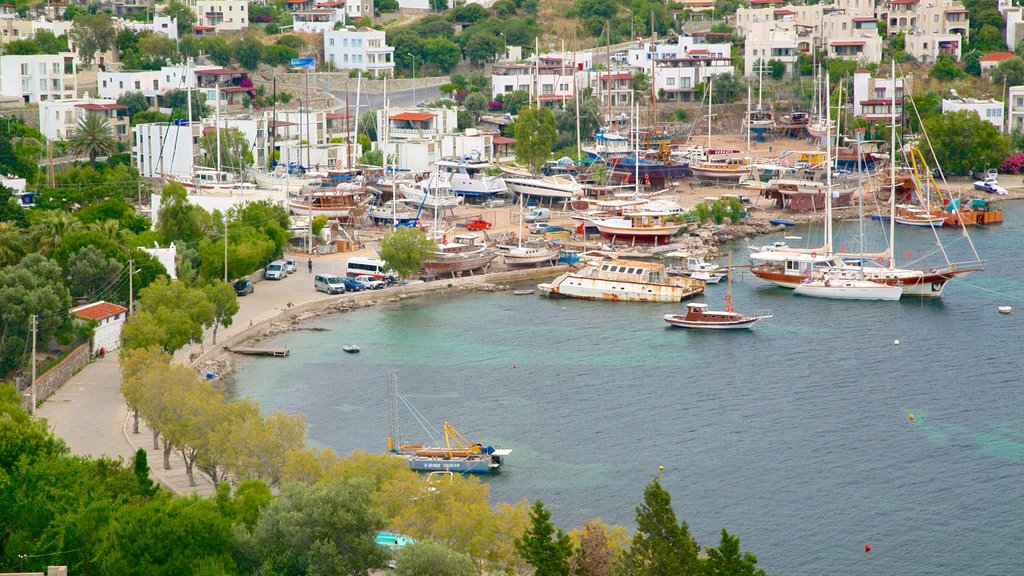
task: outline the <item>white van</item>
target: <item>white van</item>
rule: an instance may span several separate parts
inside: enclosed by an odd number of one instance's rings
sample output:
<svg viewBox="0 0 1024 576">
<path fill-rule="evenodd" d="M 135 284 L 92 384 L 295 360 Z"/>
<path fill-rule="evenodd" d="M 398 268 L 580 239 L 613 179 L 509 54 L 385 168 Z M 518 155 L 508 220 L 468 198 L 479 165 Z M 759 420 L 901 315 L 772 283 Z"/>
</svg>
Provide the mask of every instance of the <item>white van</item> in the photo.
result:
<svg viewBox="0 0 1024 576">
<path fill-rule="evenodd" d="M 281 280 L 287 276 L 286 263 L 282 260 L 276 260 L 267 265 L 264 276 L 266 280 Z"/>
<path fill-rule="evenodd" d="M 382 260 L 359 257 L 350 257 L 346 266 L 346 276 L 353 277 L 368 275 L 391 284 L 397 281 L 397 276 L 394 272 L 389 270 L 386 262 Z"/>
<path fill-rule="evenodd" d="M 547 208 L 534 208 L 531 212 L 524 217 L 525 222 L 532 223 L 547 222 L 550 218 L 550 210 Z"/>
<path fill-rule="evenodd" d="M 324 292 L 328 294 L 338 294 L 343 293 L 346 291 L 344 282 L 342 278 L 338 276 L 329 274 L 317 274 L 314 278 L 314 287 L 316 291 Z"/>
<path fill-rule="evenodd" d="M 295 260 L 290 257 L 284 259 L 286 271 L 287 274 L 292 274 L 296 272 L 297 268 Z"/>
</svg>

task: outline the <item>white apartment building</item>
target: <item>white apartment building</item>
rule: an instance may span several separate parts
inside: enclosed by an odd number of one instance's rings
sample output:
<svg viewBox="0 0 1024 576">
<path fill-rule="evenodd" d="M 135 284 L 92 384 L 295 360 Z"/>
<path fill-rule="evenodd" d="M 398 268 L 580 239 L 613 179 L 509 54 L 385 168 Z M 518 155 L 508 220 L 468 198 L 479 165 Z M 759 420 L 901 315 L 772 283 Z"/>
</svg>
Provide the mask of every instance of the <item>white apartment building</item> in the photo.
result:
<svg viewBox="0 0 1024 576">
<path fill-rule="evenodd" d="M 5 45 L 12 41 L 28 39 L 34 35 L 34 26 L 32 21 L 17 18 L 7 17 L 0 17 L 0 46 Z"/>
<path fill-rule="evenodd" d="M 746 26 L 746 40 L 744 44 L 744 76 L 753 77 L 758 71 L 757 66 L 758 62 L 766 63 L 771 60 L 778 60 L 785 64 L 787 74 L 794 74 L 800 53 L 810 50 L 811 36 L 800 36 L 795 25 L 780 25 L 774 22 L 767 22 L 759 21 Z"/>
<path fill-rule="evenodd" d="M 200 73 L 220 69 L 214 65 L 192 66 L 192 74 L 187 74 L 187 67 L 183 64 L 173 66 L 164 66 L 160 70 L 122 71 L 101 71 L 97 72 L 98 95 L 103 98 L 117 99 L 122 95 L 129 92 L 142 92 L 150 102 L 151 107 L 158 105 L 158 100 L 167 91 L 176 89 L 197 88 L 196 75 Z M 212 104 L 214 99 L 208 94 L 208 101 Z"/>
<path fill-rule="evenodd" d="M 192 173 L 194 166 L 193 159 L 199 152 L 194 140 L 199 123 L 191 126 L 181 126 L 169 123 L 137 124 L 133 129 L 134 143 L 131 148 L 135 167 L 139 170 L 140 176 L 147 178 L 158 178 L 165 174 L 176 175 L 187 175 Z"/>
<path fill-rule="evenodd" d="M 615 107 L 631 107 L 633 102 L 632 73 L 625 71 L 602 71 L 599 76 L 593 79 L 594 95 L 599 101 L 602 108 L 610 106 Z"/>
<path fill-rule="evenodd" d="M 315 3 L 313 9 L 339 9 L 343 11 L 348 19 L 359 19 L 365 17 L 372 18 L 374 11 L 374 4 L 373 0 L 329 0 Z"/>
<path fill-rule="evenodd" d="M 918 60 L 924 63 L 933 63 L 941 56 L 948 56 L 960 61 L 963 42 L 959 34 L 933 34 L 929 35 L 915 34 L 905 35 L 905 50 Z"/>
<path fill-rule="evenodd" d="M 960 98 L 950 99 L 942 98 L 942 113 L 966 110 L 974 112 L 983 120 L 987 121 L 995 126 L 1002 132 L 1004 128 L 1004 103 L 993 99 L 983 100 L 971 98 Z"/>
<path fill-rule="evenodd" d="M 391 114 L 387 120 L 387 133 L 390 140 L 434 138 L 447 134 L 453 134 L 458 131 L 457 110 L 453 108 L 426 108 L 411 110 L 400 110 Z M 377 110 L 377 135 L 383 135 L 385 128 L 384 110 Z"/>
<path fill-rule="evenodd" d="M 1005 10 L 1001 8 L 1006 22 L 1005 35 L 1005 39 L 1008 47 L 1014 49 L 1024 37 L 1024 7 L 1008 7 Z M 1002 1 L 999 6 L 1002 6 Z"/>
<path fill-rule="evenodd" d="M 879 14 L 879 18 L 888 21 L 888 34 L 903 33 L 907 35 L 914 34 L 924 36 L 943 34 L 960 34 L 963 43 L 969 42 L 969 13 L 958 0 L 889 0 L 888 9 L 884 14 Z"/>
<path fill-rule="evenodd" d="M 173 40 L 178 40 L 177 22 L 174 18 L 160 14 L 155 14 L 152 22 L 140 22 L 129 20 L 118 20 L 120 27 L 140 32 L 149 31 L 167 36 Z"/>
<path fill-rule="evenodd" d="M 1018 129 L 1024 129 L 1024 86 L 1013 86 L 1008 89 L 1008 106 L 1007 131 L 1012 131 Z"/>
<path fill-rule="evenodd" d="M 653 60 L 657 62 L 662 60 L 681 59 L 692 57 L 707 57 L 728 58 L 731 53 L 731 43 L 698 43 L 692 36 L 680 36 L 668 42 L 655 43 L 653 50 Z M 650 42 L 641 42 L 636 44 L 627 51 L 627 65 L 633 69 L 651 72 L 652 50 Z"/>
<path fill-rule="evenodd" d="M 394 48 L 386 44 L 385 32 L 364 27 L 359 29 L 352 26 L 347 26 L 339 30 L 332 30 L 324 33 L 325 60 L 333 63 L 336 69 L 343 70 L 359 69 L 371 73 L 375 76 L 392 74 L 395 66 L 394 59 Z"/>
<path fill-rule="evenodd" d="M 308 10 L 301 10 L 292 12 L 293 20 L 294 21 L 293 28 L 295 32 L 299 32 L 319 34 L 323 34 L 334 29 L 337 23 L 345 24 L 346 20 L 344 6 L 337 8 L 316 8 Z"/>
<path fill-rule="evenodd" d="M 872 121 L 888 121 L 891 117 L 893 92 L 895 88 L 896 112 L 897 116 L 901 115 L 903 99 L 905 91 L 905 80 L 901 78 L 892 79 L 888 78 L 873 78 L 868 70 L 857 70 L 854 74 L 852 95 L 854 116 Z"/>
<path fill-rule="evenodd" d="M 457 157 L 478 153 L 483 160 L 494 160 L 494 135 L 490 133 L 483 133 L 473 129 L 467 129 L 465 133 L 447 134 L 432 138 L 421 138 L 392 141 L 388 142 L 387 157 L 393 159 L 395 166 L 412 171 L 428 171 L 439 159 Z"/>
<path fill-rule="evenodd" d="M 129 134 L 129 120 L 124 111 L 128 107 L 118 104 L 112 99 L 80 99 L 44 101 L 39 103 L 39 112 L 40 132 L 49 140 L 53 141 L 66 140 L 78 124 L 80 120 L 91 114 L 98 115 L 105 119 L 110 126 L 112 135 L 122 142 L 127 142 Z"/>
<path fill-rule="evenodd" d="M 671 101 L 680 100 L 693 100 L 697 93 L 696 89 L 697 85 L 704 83 L 708 78 L 722 74 L 734 74 L 734 69 L 731 57 L 702 54 L 698 51 L 693 51 L 688 56 L 658 60 L 654 78 L 654 86 L 659 99 L 663 99 Z"/>
<path fill-rule="evenodd" d="M 539 65 L 535 59 L 532 63 L 514 63 L 496 64 L 492 69 L 492 98 L 517 90 L 526 91 L 532 100 L 536 99 L 543 105 L 551 106 L 573 99 L 575 95 L 574 87 L 577 82 L 581 87 L 591 85 L 591 73 L 587 71 L 592 65 L 592 54 L 584 60 L 583 53 L 577 53 L 578 60 L 574 62 L 573 54 L 564 55 L 558 54 L 540 56 Z"/>
<path fill-rule="evenodd" d="M 247 0 L 196 0 L 192 6 L 196 19 L 195 28 L 197 32 L 235 32 L 245 30 L 249 25 Z"/>
<path fill-rule="evenodd" d="M 54 55 L 10 55 L 0 56 L 0 95 L 22 98 L 25 103 L 37 103 L 43 101 L 73 99 L 77 94 L 77 70 L 73 53 L 67 52 Z"/>
</svg>

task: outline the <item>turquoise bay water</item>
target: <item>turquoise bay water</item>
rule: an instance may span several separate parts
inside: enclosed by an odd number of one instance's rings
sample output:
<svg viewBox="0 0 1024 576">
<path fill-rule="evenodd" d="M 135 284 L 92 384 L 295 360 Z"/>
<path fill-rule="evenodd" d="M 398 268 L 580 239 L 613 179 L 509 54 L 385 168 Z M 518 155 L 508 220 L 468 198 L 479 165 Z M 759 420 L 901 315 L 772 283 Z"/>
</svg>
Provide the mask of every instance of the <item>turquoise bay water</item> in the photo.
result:
<svg viewBox="0 0 1024 576">
<path fill-rule="evenodd" d="M 721 526 L 737 533 L 770 572 L 788 575 L 962 574 L 1009 575 L 1024 571 L 1024 549 L 1017 536 L 1024 531 L 1024 395 L 1022 391 L 1024 298 L 1020 254 L 1024 252 L 1024 206 L 1008 205 L 1005 225 L 971 232 L 987 270 L 950 285 L 941 301 L 913 300 L 887 304 L 805 299 L 739 272 L 734 277 L 733 302 L 740 311 L 771 309 L 776 316 L 747 333 L 701 333 L 666 328 L 660 317 L 680 305 L 611 304 L 500 293 L 421 299 L 394 306 L 319 319 L 313 324 L 329 331 L 287 333 L 266 344 L 291 348 L 291 358 L 245 360 L 236 374 L 237 393 L 256 399 L 264 408 L 306 413 L 311 441 L 344 454 L 354 449 L 383 451 L 386 437 L 387 368 L 398 370 L 400 390 L 438 429 L 445 419 L 472 439 L 514 449 L 506 471 L 489 481 L 493 500 L 543 499 L 558 524 L 569 529 L 593 517 L 630 526 L 644 486 L 661 466 L 676 509 L 704 545 L 715 545 Z M 933 243 L 930 230 L 900 229 L 898 253 L 926 254 Z M 429 440 L 408 411 L 403 409 L 403 434 L 406 441 Z M 942 230 L 953 259 L 963 260 L 968 247 L 955 231 Z M 704 299 L 719 307 L 726 288 L 710 285 Z M 836 244 L 855 245 L 853 225 L 845 225 Z M 998 305 L 1012 304 L 1022 315 L 1004 316 L 995 312 Z M 339 349 L 346 343 L 359 343 L 362 353 L 348 356 Z M 734 246 L 735 265 L 745 264 L 745 248 Z M 819 231 L 800 230 L 794 233 L 816 240 Z"/>
</svg>

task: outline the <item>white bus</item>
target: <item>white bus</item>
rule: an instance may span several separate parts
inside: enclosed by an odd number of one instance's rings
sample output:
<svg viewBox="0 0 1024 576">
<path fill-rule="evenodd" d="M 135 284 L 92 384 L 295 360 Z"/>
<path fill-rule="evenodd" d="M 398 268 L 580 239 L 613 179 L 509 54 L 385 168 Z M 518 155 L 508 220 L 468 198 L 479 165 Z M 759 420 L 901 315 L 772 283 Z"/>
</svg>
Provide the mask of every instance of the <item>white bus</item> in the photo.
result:
<svg viewBox="0 0 1024 576">
<path fill-rule="evenodd" d="M 346 275 L 352 277 L 367 275 L 372 277 L 390 282 L 397 280 L 397 275 L 393 272 L 389 270 L 386 262 L 382 260 L 359 257 L 353 257 L 348 260 L 346 270 Z"/>
</svg>

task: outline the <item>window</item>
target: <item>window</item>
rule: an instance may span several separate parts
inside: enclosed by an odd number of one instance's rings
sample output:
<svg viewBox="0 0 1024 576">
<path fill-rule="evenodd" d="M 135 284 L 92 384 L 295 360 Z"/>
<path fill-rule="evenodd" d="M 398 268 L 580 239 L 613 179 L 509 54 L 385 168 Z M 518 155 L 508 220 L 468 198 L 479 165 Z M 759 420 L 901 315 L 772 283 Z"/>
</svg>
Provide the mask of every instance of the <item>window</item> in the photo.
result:
<svg viewBox="0 0 1024 576">
<path fill-rule="evenodd" d="M 328 45 L 331 47 L 334 47 L 335 45 L 335 40 L 334 38 L 330 38 L 328 41 Z"/>
<path fill-rule="evenodd" d="M 39 79 L 39 87 L 40 91 L 45 91 L 46 89 L 46 79 Z"/>
<path fill-rule="evenodd" d="M 104 79 L 102 82 L 102 87 L 105 88 L 107 87 L 107 80 Z"/>
<path fill-rule="evenodd" d="M 119 88 L 122 89 L 124 88 L 124 83 L 123 81 L 119 81 Z"/>
<path fill-rule="evenodd" d="M 1002 116 L 1002 111 L 998 109 L 992 108 L 993 109 L 988 109 L 986 112 L 986 116 L 990 118 L 998 118 Z"/>
<path fill-rule="evenodd" d="M 134 84 L 135 84 L 135 89 L 138 90 L 141 88 L 141 81 L 137 80 L 136 80 Z"/>
<path fill-rule="evenodd" d="M 29 82 L 30 82 L 28 78 L 22 80 L 22 92 L 29 92 L 30 90 Z"/>
<path fill-rule="evenodd" d="M 61 71 L 61 67 L 60 64 L 55 62 L 51 64 L 52 75 L 60 75 Z"/>
<path fill-rule="evenodd" d="M 157 79 L 153 79 L 152 85 L 154 90 L 158 90 L 159 88 L 159 80 Z"/>
<path fill-rule="evenodd" d="M 666 84 L 669 86 L 674 86 L 675 84 L 675 78 L 670 77 L 666 79 Z"/>
<path fill-rule="evenodd" d="M 39 67 L 39 74 L 42 75 L 46 75 L 46 64 L 44 63 L 40 63 L 38 69 Z"/>
</svg>

